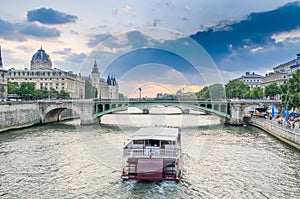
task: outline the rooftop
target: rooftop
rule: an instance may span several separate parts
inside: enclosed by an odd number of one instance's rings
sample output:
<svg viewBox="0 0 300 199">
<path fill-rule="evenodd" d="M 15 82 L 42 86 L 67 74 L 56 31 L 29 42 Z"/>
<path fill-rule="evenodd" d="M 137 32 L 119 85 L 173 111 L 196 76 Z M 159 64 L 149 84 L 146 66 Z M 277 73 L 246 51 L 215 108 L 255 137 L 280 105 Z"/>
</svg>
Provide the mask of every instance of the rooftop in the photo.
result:
<svg viewBox="0 0 300 199">
<path fill-rule="evenodd" d="M 178 136 L 179 136 L 180 132 L 178 128 L 157 127 L 150 127 L 148 128 L 142 128 L 137 131 L 131 138 L 131 140 L 147 140 L 151 139 L 158 140 L 169 140 L 176 141 Z"/>
</svg>

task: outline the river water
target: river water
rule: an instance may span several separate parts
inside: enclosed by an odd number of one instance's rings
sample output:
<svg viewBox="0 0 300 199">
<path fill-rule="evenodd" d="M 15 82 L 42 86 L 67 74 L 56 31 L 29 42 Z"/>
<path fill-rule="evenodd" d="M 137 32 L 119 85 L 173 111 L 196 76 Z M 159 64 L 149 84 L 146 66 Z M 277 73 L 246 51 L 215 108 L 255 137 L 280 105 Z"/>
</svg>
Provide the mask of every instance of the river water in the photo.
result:
<svg viewBox="0 0 300 199">
<path fill-rule="evenodd" d="M 300 198 L 300 156 L 299 152 L 258 129 L 249 126 L 237 127 L 222 125 L 217 117 L 194 114 L 186 115 L 137 115 L 114 114 L 103 116 L 101 125 L 94 125 L 82 126 L 76 125 L 76 121 L 52 124 L 11 131 L 0 134 L 0 198 L 6 198 Z M 137 128 L 162 124 L 182 127 L 182 135 L 184 169 L 182 179 L 178 182 L 150 182 L 122 181 L 120 177 L 122 164 L 121 160 L 122 148 L 129 137 Z"/>
</svg>

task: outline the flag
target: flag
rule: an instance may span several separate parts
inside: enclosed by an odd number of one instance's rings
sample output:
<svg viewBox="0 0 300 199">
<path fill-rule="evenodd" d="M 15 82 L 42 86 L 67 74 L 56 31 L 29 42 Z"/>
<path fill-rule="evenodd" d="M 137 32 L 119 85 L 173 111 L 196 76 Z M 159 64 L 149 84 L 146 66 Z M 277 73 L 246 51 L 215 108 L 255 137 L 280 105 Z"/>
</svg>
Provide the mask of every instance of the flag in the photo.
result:
<svg viewBox="0 0 300 199">
<path fill-rule="evenodd" d="M 289 99 L 286 105 L 286 115 L 285 113 L 286 117 L 285 121 L 288 122 L 289 116 L 288 108 L 288 104 L 290 100 L 291 99 Z"/>
<path fill-rule="evenodd" d="M 271 117 L 273 120 L 274 116 L 274 103 L 272 103 L 272 117 Z"/>
</svg>

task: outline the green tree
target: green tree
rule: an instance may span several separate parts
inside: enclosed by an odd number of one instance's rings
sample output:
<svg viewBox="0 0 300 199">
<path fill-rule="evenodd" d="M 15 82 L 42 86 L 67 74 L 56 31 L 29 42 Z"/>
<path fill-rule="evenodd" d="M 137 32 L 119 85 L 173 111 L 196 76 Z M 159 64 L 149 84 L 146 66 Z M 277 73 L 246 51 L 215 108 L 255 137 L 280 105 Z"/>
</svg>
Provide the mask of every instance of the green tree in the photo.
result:
<svg viewBox="0 0 300 199">
<path fill-rule="evenodd" d="M 259 99 L 263 98 L 263 93 L 264 95 L 263 90 L 263 89 L 259 87 L 256 87 L 252 89 L 250 93 L 250 98 L 253 99 Z"/>
<path fill-rule="evenodd" d="M 43 89 L 36 89 L 34 92 L 34 97 L 37 99 L 44 99 L 48 97 L 48 91 Z"/>
<path fill-rule="evenodd" d="M 231 80 L 225 85 L 225 89 L 226 97 L 229 98 L 245 98 L 247 93 L 250 89 L 249 86 L 238 80 Z"/>
<path fill-rule="evenodd" d="M 224 99 L 225 97 L 225 93 L 224 86 L 221 84 L 212 84 L 214 85 L 207 86 L 203 88 L 203 89 L 196 93 L 196 95 L 198 99 L 209 99 L 207 98 L 216 99 Z"/>
<path fill-rule="evenodd" d="M 275 96 L 282 93 L 281 87 L 276 84 L 277 83 L 273 83 L 265 87 L 264 94 L 265 92 L 265 97 L 271 97 L 269 98 L 274 99 Z"/>
<path fill-rule="evenodd" d="M 8 94 L 17 94 L 18 92 L 18 83 L 16 82 L 12 82 L 8 81 L 7 84 L 8 90 Z"/>
<path fill-rule="evenodd" d="M 207 86 L 203 88 L 198 92 L 196 94 L 197 98 L 200 99 L 205 99 L 210 98 L 208 86 Z"/>
<path fill-rule="evenodd" d="M 287 81 L 286 86 L 282 86 L 283 93 L 282 100 L 282 105 L 285 106 L 288 101 L 289 100 L 290 100 L 289 105 L 289 107 L 294 108 L 296 108 L 300 106 L 300 70 L 298 69 L 297 69 L 290 79 Z"/>
<path fill-rule="evenodd" d="M 85 98 L 89 99 L 96 98 L 98 95 L 97 89 L 93 86 L 92 85 L 90 82 L 90 81 L 85 80 Z"/>
<path fill-rule="evenodd" d="M 124 94 L 120 93 L 119 94 L 119 98 L 122 99 L 126 99 L 127 98 Z"/>
<path fill-rule="evenodd" d="M 63 90 L 62 89 L 59 93 L 58 97 L 61 99 L 66 99 L 70 98 L 69 93 Z"/>
<path fill-rule="evenodd" d="M 34 95 L 35 87 L 35 83 L 31 82 L 22 82 L 19 88 L 18 94 L 24 97 L 30 95 Z"/>
</svg>

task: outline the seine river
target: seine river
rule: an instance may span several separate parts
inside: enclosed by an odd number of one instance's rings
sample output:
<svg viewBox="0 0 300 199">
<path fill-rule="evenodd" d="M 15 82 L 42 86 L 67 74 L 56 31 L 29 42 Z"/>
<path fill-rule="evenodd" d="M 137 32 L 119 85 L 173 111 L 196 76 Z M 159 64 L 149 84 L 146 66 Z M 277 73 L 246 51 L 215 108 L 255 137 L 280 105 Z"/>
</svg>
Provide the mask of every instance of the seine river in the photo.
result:
<svg viewBox="0 0 300 199">
<path fill-rule="evenodd" d="M 241 127 L 225 126 L 221 125 L 217 117 L 194 114 L 186 115 L 139 115 L 113 114 L 102 117 L 102 124 L 83 126 L 76 125 L 76 121 L 46 125 L 0 133 L 0 198 L 300 198 L 300 156 L 299 152 L 258 129 L 248 126 Z M 183 178 L 178 182 L 150 182 L 122 181 L 120 177 L 122 164 L 121 160 L 122 148 L 132 132 L 143 126 L 164 125 L 181 126 L 182 132 L 184 169 Z"/>
</svg>

